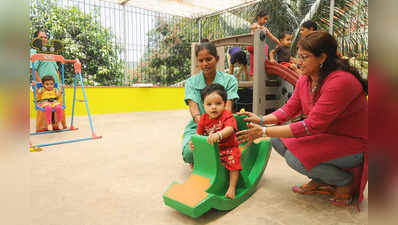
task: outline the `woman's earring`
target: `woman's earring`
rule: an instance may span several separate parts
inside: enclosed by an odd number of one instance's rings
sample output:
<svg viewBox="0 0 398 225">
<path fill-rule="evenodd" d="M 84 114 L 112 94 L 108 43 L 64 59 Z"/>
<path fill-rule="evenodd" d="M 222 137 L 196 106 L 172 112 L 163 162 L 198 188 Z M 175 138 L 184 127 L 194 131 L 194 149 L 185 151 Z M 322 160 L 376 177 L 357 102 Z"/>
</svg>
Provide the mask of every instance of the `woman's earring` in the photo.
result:
<svg viewBox="0 0 398 225">
<path fill-rule="evenodd" d="M 323 66 L 323 63 L 321 63 L 320 66 L 321 70 Z"/>
</svg>

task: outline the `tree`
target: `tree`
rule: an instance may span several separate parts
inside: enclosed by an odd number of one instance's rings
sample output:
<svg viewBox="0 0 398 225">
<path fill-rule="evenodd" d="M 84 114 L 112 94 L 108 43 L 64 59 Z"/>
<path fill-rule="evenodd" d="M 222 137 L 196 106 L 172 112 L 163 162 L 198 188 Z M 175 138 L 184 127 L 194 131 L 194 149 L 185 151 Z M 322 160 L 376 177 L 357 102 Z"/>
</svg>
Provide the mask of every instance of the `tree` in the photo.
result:
<svg viewBox="0 0 398 225">
<path fill-rule="evenodd" d="M 333 24 L 334 35 L 339 43 L 339 47 L 343 55 L 350 59 L 350 63 L 359 69 L 363 77 L 366 78 L 368 71 L 368 0 L 335 0 L 335 4 Z M 317 22 L 321 29 L 325 30 L 329 30 L 330 20 L 329 21 L 330 7 L 330 1 L 322 0 L 323 4 L 320 4 L 319 9 L 313 12 L 313 20 Z M 308 12 L 313 4 L 318 0 L 296 0 L 299 5 L 300 13 Z"/>
<path fill-rule="evenodd" d="M 329 24 L 329 0 L 263 0 L 250 6 L 236 9 L 220 14 L 193 19 L 183 18 L 175 18 L 169 22 L 159 20 L 157 26 L 148 33 L 149 45 L 140 65 L 133 73 L 133 80 L 137 80 L 139 73 L 147 74 L 147 80 L 156 84 L 167 85 L 179 82 L 187 78 L 190 73 L 190 66 L 191 42 L 197 42 L 204 37 L 212 40 L 250 32 L 249 28 L 251 23 L 255 21 L 256 14 L 260 10 L 265 10 L 271 15 L 267 26 L 273 34 L 277 36 L 283 31 L 298 32 L 301 24 L 304 20 L 311 19 L 317 22 L 321 29 L 328 30 Z M 336 37 L 343 53 L 349 57 L 356 57 L 350 60 L 355 65 L 365 74 L 367 73 L 367 0 L 336 0 L 334 27 Z M 275 45 L 272 41 L 266 40 L 272 49 Z M 354 27 L 358 32 L 350 32 Z M 292 49 L 294 55 L 295 44 Z"/>
<path fill-rule="evenodd" d="M 124 62 L 120 58 L 121 47 L 114 42 L 115 35 L 109 30 L 101 26 L 97 19 L 99 15 L 97 10 L 91 13 L 84 14 L 78 7 L 59 7 L 54 0 L 41 0 L 39 1 L 32 1 L 31 9 L 30 32 L 31 38 L 37 29 L 41 28 L 47 31 L 52 39 L 63 40 L 65 48 L 61 55 L 68 59 L 73 59 L 78 58 L 82 64 L 82 74 L 87 85 L 97 86 L 98 85 L 121 85 L 123 81 Z M 65 64 L 65 83 L 69 85 L 72 84 L 74 76 L 73 65 Z"/>
<path fill-rule="evenodd" d="M 340 50 L 344 56 L 350 58 L 350 62 L 359 69 L 363 77 L 367 77 L 368 65 L 368 0 L 335 0 L 335 4 L 333 25 L 334 35 L 338 41 Z M 310 19 L 316 22 L 321 30 L 329 30 L 330 22 L 329 18 L 330 12 L 330 0 L 262 0 L 251 8 L 254 14 L 257 10 L 264 9 L 270 13 L 270 21 L 267 27 L 275 34 L 286 29 L 297 34 L 300 24 L 306 20 Z M 298 37 L 293 44 L 291 50 L 295 53 Z"/>
<path fill-rule="evenodd" d="M 176 17 L 172 23 L 161 20 L 158 20 L 157 25 L 147 34 L 149 43 L 145 53 L 140 64 L 131 75 L 130 80 L 139 81 L 140 74 L 146 74 L 145 80 L 158 85 L 170 85 L 184 80 L 189 77 L 190 73 L 191 59 L 191 45 L 194 35 L 197 39 L 198 29 L 189 18 L 182 18 Z"/>
</svg>

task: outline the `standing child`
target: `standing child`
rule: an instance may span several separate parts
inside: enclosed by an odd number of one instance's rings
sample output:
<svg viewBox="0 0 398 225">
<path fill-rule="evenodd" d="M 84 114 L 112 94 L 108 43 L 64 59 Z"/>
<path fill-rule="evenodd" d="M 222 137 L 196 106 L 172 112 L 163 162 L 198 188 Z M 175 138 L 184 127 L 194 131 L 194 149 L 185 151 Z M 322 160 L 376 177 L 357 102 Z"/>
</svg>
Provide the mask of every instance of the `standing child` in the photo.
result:
<svg viewBox="0 0 398 225">
<path fill-rule="evenodd" d="M 235 47 L 237 46 L 230 48 L 228 52 L 230 58 L 229 63 L 230 61 L 230 68 L 229 73 L 232 75 L 234 75 L 234 68 L 236 63 L 238 63 L 240 67 L 240 69 L 237 75 L 237 79 L 240 80 L 240 75 L 243 71 L 247 80 L 249 80 L 247 65 L 248 64 L 247 62 L 246 53 L 239 47 Z"/>
<path fill-rule="evenodd" d="M 240 152 L 238 148 L 238 142 L 235 133 L 237 130 L 237 123 L 232 113 L 225 108 L 227 100 L 227 93 L 222 85 L 215 83 L 208 86 L 201 91 L 201 98 L 204 103 L 205 113 L 201 116 L 199 124 L 198 123 L 197 133 L 201 135 L 208 135 L 208 143 L 213 144 L 218 142 L 221 163 L 229 170 L 229 186 L 225 196 L 226 198 L 235 199 L 235 192 L 239 174 L 239 170 L 241 170 Z"/>
<path fill-rule="evenodd" d="M 251 34 L 253 34 L 255 30 L 260 29 L 264 31 L 266 35 L 278 45 L 280 45 L 280 43 L 278 39 L 273 35 L 265 25 L 266 25 L 269 20 L 269 16 L 267 12 L 266 12 L 262 10 L 257 13 L 256 18 L 256 22 L 253 23 L 250 28 Z M 253 46 L 247 46 L 247 50 L 249 51 L 250 55 L 250 75 L 253 76 L 253 70 L 254 54 L 254 50 Z M 265 44 L 265 58 L 268 59 L 268 46 L 269 45 Z"/>
<path fill-rule="evenodd" d="M 48 128 L 49 130 L 52 123 L 52 109 L 54 108 L 57 115 L 58 121 L 58 125 L 60 128 L 62 124 L 61 121 L 63 114 L 63 110 L 61 105 L 62 104 L 57 101 L 58 97 L 62 94 L 62 91 L 57 90 L 59 89 L 54 88 L 54 84 L 55 82 L 53 77 L 49 75 L 46 75 L 41 78 L 42 83 L 43 87 L 38 90 L 38 95 L 39 97 L 38 102 L 39 106 L 45 109 L 45 113 L 48 124 Z"/>
<path fill-rule="evenodd" d="M 252 34 L 253 34 L 255 30 L 259 29 L 264 30 L 265 34 L 272 40 L 279 45 L 280 43 L 278 39 L 273 35 L 265 25 L 266 25 L 269 20 L 269 16 L 267 12 L 263 11 L 259 11 L 256 16 L 256 22 L 253 23 L 250 28 Z"/>
</svg>

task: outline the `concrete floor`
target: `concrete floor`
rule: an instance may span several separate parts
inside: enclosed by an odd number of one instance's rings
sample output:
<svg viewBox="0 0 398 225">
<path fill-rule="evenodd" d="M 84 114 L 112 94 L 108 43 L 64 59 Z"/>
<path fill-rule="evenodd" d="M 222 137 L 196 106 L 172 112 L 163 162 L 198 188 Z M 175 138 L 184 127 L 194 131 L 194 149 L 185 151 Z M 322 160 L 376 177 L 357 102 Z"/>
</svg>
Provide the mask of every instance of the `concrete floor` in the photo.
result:
<svg viewBox="0 0 398 225">
<path fill-rule="evenodd" d="M 190 167 L 182 162 L 181 152 L 182 131 L 189 118 L 188 110 L 177 110 L 177 111 L 143 112 L 120 114 L 96 115 L 93 119 L 96 133 L 105 137 L 102 139 L 49 147 L 45 147 L 43 151 L 31 153 L 32 162 L 31 179 L 31 210 L 33 217 L 32 225 L 89 225 L 174 224 L 236 224 L 254 225 L 258 224 L 277 225 L 368 225 L 368 207 L 367 192 L 360 213 L 354 207 L 340 208 L 331 205 L 327 198 L 320 196 L 305 196 L 296 194 L 291 191 L 291 186 L 308 182 L 307 178 L 298 174 L 288 167 L 283 158 L 273 152 L 263 177 L 254 195 L 234 210 L 227 212 L 213 210 L 196 220 L 190 218 L 163 204 L 162 196 L 172 181 L 183 183 L 191 173 Z M 76 124 L 80 130 L 70 132 L 32 136 L 31 140 L 33 144 L 43 143 L 77 137 L 86 137 L 90 135 L 87 117 L 77 117 Z M 33 120 L 30 127 L 34 127 Z"/>
</svg>

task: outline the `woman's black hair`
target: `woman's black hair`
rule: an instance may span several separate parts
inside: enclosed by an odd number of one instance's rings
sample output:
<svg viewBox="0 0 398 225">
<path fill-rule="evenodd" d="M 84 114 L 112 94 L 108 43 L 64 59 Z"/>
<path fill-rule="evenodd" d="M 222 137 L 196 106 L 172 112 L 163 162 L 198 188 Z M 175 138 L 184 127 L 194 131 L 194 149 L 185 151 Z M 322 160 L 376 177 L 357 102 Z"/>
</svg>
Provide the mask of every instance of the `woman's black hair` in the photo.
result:
<svg viewBox="0 0 398 225">
<path fill-rule="evenodd" d="M 313 21 L 311 20 L 307 20 L 309 21 L 306 21 L 300 26 L 308 29 L 313 29 L 311 30 L 316 31 L 318 28 L 317 24 Z"/>
<path fill-rule="evenodd" d="M 38 29 L 37 30 L 34 34 L 34 37 L 32 38 L 37 38 L 40 32 L 42 32 L 46 33 L 45 30 L 44 30 L 40 28 Z"/>
<path fill-rule="evenodd" d="M 256 19 L 258 19 L 260 17 L 268 16 L 269 15 L 268 12 L 267 12 L 264 10 L 259 10 L 256 15 Z"/>
<path fill-rule="evenodd" d="M 223 101 L 226 102 L 227 100 L 227 93 L 223 85 L 216 83 L 212 83 L 214 84 L 211 84 L 200 91 L 201 98 L 204 103 L 204 101 L 205 97 L 215 92 L 222 97 Z"/>
<path fill-rule="evenodd" d="M 286 31 L 282 32 L 281 32 L 278 37 L 279 41 L 280 40 L 284 39 L 286 35 L 292 35 L 290 32 Z"/>
<path fill-rule="evenodd" d="M 325 61 L 322 65 L 320 69 L 320 76 L 317 87 L 314 93 L 318 93 L 322 86 L 324 81 L 328 75 L 334 71 L 338 70 L 342 70 L 350 73 L 354 75 L 356 79 L 360 82 L 363 88 L 364 92 L 368 93 L 368 85 L 367 80 L 363 79 L 357 69 L 349 64 L 348 60 L 340 59 L 337 55 L 337 42 L 335 38 L 326 31 L 316 31 L 309 34 L 298 43 L 298 46 L 303 49 L 312 53 L 314 56 L 319 57 L 324 52 L 327 56 Z M 314 103 L 316 100 L 317 95 L 314 95 Z"/>
<path fill-rule="evenodd" d="M 207 39 L 203 39 L 198 45 L 196 45 L 195 51 L 195 55 L 198 56 L 198 53 L 203 50 L 207 50 L 209 53 L 210 54 L 216 58 L 218 57 L 216 46 Z"/>
<path fill-rule="evenodd" d="M 53 81 L 55 84 L 55 81 L 53 77 L 54 76 L 48 75 L 43 76 L 41 79 L 41 81 L 44 85 L 44 82 L 49 81 Z"/>
</svg>

